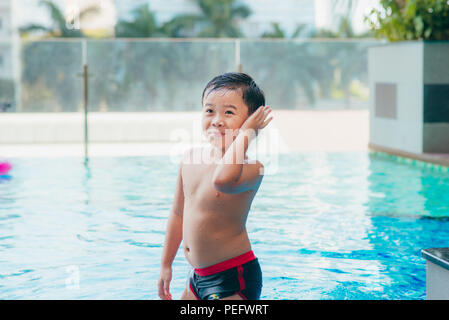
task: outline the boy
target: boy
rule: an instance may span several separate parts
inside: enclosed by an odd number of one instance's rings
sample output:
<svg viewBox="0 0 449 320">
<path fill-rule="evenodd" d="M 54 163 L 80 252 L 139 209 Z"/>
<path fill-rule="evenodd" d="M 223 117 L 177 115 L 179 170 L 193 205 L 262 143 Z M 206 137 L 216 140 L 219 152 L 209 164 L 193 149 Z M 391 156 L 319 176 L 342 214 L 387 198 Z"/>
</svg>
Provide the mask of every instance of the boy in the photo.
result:
<svg viewBox="0 0 449 320">
<path fill-rule="evenodd" d="M 190 149 L 183 156 L 179 168 L 173 206 L 167 224 L 166 236 L 162 255 L 161 270 L 158 285 L 158 294 L 161 299 L 170 300 L 169 286 L 172 276 L 172 263 L 182 240 L 186 259 L 194 269 L 190 274 L 186 288 L 180 299 L 247 299 L 254 300 L 259 299 L 262 286 L 262 275 L 258 261 L 251 249 L 245 226 L 250 206 L 263 178 L 263 165 L 258 161 L 248 161 L 246 154 L 249 144 L 257 135 L 273 118 L 266 119 L 271 109 L 265 106 L 264 94 L 249 75 L 241 73 L 227 73 L 216 77 L 209 82 L 203 92 L 202 99 L 202 129 L 209 139 L 210 146 L 201 150 Z"/>
</svg>

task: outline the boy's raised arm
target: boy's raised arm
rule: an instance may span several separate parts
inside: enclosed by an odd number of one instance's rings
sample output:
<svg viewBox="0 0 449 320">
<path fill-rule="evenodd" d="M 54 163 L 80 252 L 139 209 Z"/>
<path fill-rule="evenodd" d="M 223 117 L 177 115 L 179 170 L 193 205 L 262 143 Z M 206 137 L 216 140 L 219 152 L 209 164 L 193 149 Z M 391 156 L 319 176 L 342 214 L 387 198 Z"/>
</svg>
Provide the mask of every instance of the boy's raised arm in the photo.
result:
<svg viewBox="0 0 449 320">
<path fill-rule="evenodd" d="M 227 151 L 214 172 L 213 180 L 214 186 L 217 190 L 226 193 L 239 193 L 258 188 L 263 178 L 263 165 L 258 161 L 254 164 L 244 164 L 245 155 L 252 140 L 256 138 L 258 131 L 264 128 L 272 119 L 272 117 L 265 121 L 265 120 L 271 110 L 268 106 L 262 106 L 250 116 L 247 119 L 242 125 L 236 138 Z"/>
<path fill-rule="evenodd" d="M 233 144 L 227 151 L 224 157 L 216 169 L 213 179 L 214 187 L 219 191 L 224 193 L 235 194 L 258 188 L 263 178 L 263 165 L 258 160 L 254 163 L 244 163 L 244 156 L 250 142 L 254 137 L 253 135 L 249 135 L 244 132 L 240 132 Z"/>
</svg>

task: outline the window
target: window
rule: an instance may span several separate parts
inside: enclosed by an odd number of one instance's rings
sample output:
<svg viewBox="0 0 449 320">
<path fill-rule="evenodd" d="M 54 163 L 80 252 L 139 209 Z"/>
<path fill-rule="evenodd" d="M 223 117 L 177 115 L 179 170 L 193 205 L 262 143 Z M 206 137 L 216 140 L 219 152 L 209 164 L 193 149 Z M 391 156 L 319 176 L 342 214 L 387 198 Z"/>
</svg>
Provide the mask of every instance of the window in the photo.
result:
<svg viewBox="0 0 449 320">
<path fill-rule="evenodd" d="M 397 119 L 397 85 L 394 83 L 375 83 L 375 113 L 376 117 Z"/>
</svg>

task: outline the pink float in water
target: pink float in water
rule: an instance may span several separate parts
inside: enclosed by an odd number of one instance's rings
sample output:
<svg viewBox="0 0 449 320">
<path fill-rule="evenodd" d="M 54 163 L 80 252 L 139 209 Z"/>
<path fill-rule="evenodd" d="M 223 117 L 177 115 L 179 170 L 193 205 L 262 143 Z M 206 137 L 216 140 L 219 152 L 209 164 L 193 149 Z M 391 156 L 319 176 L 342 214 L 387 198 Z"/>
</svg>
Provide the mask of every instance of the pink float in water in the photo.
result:
<svg viewBox="0 0 449 320">
<path fill-rule="evenodd" d="M 5 175 L 9 172 L 12 167 L 8 162 L 3 162 L 1 163 L 0 164 L 0 175 Z"/>
</svg>

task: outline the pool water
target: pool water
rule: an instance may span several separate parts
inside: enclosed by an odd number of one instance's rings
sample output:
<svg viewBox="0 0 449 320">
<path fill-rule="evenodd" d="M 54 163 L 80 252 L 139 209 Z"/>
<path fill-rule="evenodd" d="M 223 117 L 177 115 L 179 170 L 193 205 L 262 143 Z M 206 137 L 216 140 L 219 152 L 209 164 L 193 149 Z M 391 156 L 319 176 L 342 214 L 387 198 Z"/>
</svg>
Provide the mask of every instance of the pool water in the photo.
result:
<svg viewBox="0 0 449 320">
<path fill-rule="evenodd" d="M 261 264 L 263 275 L 262 299 L 425 299 L 425 261 L 421 254 L 422 248 L 449 247 L 449 174 L 396 162 L 364 152 L 333 153 L 318 152 L 280 155 L 277 175 L 266 175 L 252 206 L 247 225 L 252 247 Z M 161 156 L 143 157 L 92 158 L 87 165 L 81 158 L 41 159 L 8 159 L 14 166 L 9 176 L 0 179 L 0 299 L 158 299 L 156 286 L 167 217 L 172 204 L 178 165 Z M 185 286 L 189 267 L 180 248 L 174 262 L 171 291 L 174 298 L 179 298 Z"/>
</svg>

